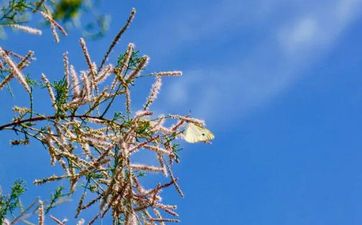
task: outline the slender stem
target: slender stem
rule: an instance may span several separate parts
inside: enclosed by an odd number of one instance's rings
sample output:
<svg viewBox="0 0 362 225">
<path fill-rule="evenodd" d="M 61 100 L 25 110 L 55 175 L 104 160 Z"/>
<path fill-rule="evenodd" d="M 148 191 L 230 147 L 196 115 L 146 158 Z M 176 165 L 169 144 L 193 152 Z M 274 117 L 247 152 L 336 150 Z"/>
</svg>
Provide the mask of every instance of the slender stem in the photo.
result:
<svg viewBox="0 0 362 225">
<path fill-rule="evenodd" d="M 111 99 L 111 100 L 108 104 L 104 111 L 100 116 L 100 118 L 103 118 L 108 111 L 111 106 L 113 103 L 117 95 L 114 95 Z M 116 91 L 116 93 L 120 90 L 121 86 L 122 85 L 119 85 Z"/>
<path fill-rule="evenodd" d="M 127 30 L 131 23 L 134 17 L 136 12 L 133 8 L 126 23 L 117 34 L 113 40 L 110 46 L 104 56 L 101 62 L 97 72 L 99 73 L 100 72 L 113 49 L 118 42 L 124 32 Z"/>
<path fill-rule="evenodd" d="M 16 126 L 24 123 L 31 122 L 42 121 L 47 120 L 51 120 L 59 118 L 59 116 L 37 116 L 39 117 L 34 117 L 22 120 L 18 120 L 10 123 L 5 124 L 0 126 L 0 130 L 3 130 L 9 127 Z M 98 116 L 80 115 L 72 115 L 63 117 L 64 119 L 71 118 L 75 118 L 88 119 L 86 118 L 93 119 L 98 119 L 111 123 L 115 123 L 114 121 L 103 118 L 101 118 Z M 120 124 L 117 125 L 121 126 Z"/>
</svg>

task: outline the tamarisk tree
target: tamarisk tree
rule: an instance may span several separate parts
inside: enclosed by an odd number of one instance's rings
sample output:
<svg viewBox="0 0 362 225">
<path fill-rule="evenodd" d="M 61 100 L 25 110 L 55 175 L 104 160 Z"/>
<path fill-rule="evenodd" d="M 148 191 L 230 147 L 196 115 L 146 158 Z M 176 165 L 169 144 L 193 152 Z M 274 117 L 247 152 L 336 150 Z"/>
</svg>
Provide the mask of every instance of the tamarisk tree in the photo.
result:
<svg viewBox="0 0 362 225">
<path fill-rule="evenodd" d="M 173 172 L 173 165 L 179 162 L 178 152 L 179 148 L 178 139 L 182 138 L 186 126 L 191 123 L 201 128 L 205 127 L 204 121 L 187 116 L 166 114 L 159 115 L 154 113 L 151 108 L 159 93 L 163 79 L 167 77 L 178 77 L 183 74 L 179 71 L 171 71 L 143 74 L 150 58 L 145 55 L 141 56 L 132 42 L 114 62 L 107 61 L 117 43 L 130 25 L 136 13 L 133 8 L 126 22 L 107 49 L 102 61 L 98 64 L 93 61 L 85 40 L 80 38 L 79 45 L 84 57 L 87 67 L 79 71 L 73 66 L 67 52 L 63 53 L 64 76 L 55 81 L 50 81 L 45 73 L 41 74 L 41 84 L 47 91 L 52 108 L 47 110 L 48 114 L 38 113 L 32 102 L 38 101 L 33 93 L 36 81 L 25 76 L 23 70 L 31 66 L 35 53 L 30 50 L 25 56 L 0 46 L 0 91 L 6 91 L 11 82 L 19 82 L 24 90 L 23 95 L 29 95 L 29 106 L 13 106 L 14 118 L 6 124 L 0 124 L 0 131 L 12 131 L 19 137 L 10 143 L 16 145 L 30 144 L 34 141 L 39 141 L 48 152 L 51 166 L 57 165 L 62 168 L 63 173 L 41 178 L 34 181 L 35 186 L 63 180 L 67 180 L 70 197 L 76 192 L 81 193 L 76 201 L 77 205 L 73 216 L 78 217 L 78 224 L 92 224 L 106 216 L 111 216 L 113 223 L 130 225 L 143 224 L 162 224 L 179 221 L 175 205 L 163 203 L 161 196 L 161 190 L 174 187 L 180 196 L 184 196 Z M 30 210 L 38 215 L 38 224 L 45 224 L 46 216 L 58 224 L 66 224 L 66 222 L 48 213 L 61 199 L 64 187 L 59 187 L 50 200 L 38 200 L 26 209 L 20 209 L 17 216 L 12 213 L 20 204 L 19 196 L 24 192 L 21 182 L 16 182 L 8 195 L 0 193 L 0 224 L 31 223 L 27 220 Z M 142 107 L 138 109 L 132 109 L 132 87 L 140 76 L 155 80 Z M 30 5 L 32 12 L 40 14 L 49 24 L 57 43 L 60 39 L 58 33 L 68 34 L 54 18 L 51 9 L 45 5 L 47 1 L 39 1 Z M 164 179 L 155 182 L 154 186 L 146 188 L 142 180 L 142 174 L 155 173 L 162 174 Z M 134 155 L 145 151 L 152 153 L 158 163 L 150 165 L 139 162 Z M 41 34 L 40 30 L 14 22 L 11 27 L 35 34 Z M 81 219 L 81 213 L 86 210 L 91 211 L 92 217 L 86 220 Z M 124 102 L 124 107 L 120 107 L 119 102 Z"/>
</svg>

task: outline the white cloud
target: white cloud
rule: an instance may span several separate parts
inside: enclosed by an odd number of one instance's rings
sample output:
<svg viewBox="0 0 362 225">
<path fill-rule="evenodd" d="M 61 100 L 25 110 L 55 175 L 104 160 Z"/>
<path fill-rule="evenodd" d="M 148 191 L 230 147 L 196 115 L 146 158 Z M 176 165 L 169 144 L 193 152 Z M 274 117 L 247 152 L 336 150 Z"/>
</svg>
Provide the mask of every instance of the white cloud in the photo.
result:
<svg viewBox="0 0 362 225">
<path fill-rule="evenodd" d="M 341 0 L 339 1 L 338 1 L 335 8 L 336 14 L 336 18 L 343 23 L 344 22 L 350 21 L 352 19 L 358 14 L 361 9 L 361 1 L 359 0 Z"/>
<path fill-rule="evenodd" d="M 336 0 L 332 1 L 329 1 L 329 3 L 316 8 L 310 7 L 305 9 L 301 12 L 301 16 L 292 19 L 284 24 L 281 24 L 281 28 L 279 29 L 277 38 L 282 48 L 289 57 L 293 55 L 302 54 L 302 57 L 331 47 L 330 45 L 333 44 L 341 33 L 353 20 L 361 11 L 361 0 Z"/>
<path fill-rule="evenodd" d="M 170 100 L 164 103 L 181 109 L 189 106 L 194 113 L 207 119 L 222 122 L 230 122 L 236 119 L 270 103 L 273 98 L 292 87 L 295 82 L 302 77 L 304 70 L 315 63 L 337 43 L 338 38 L 343 32 L 361 13 L 362 0 L 333 0 L 316 3 L 312 1 L 305 1 L 305 6 L 294 9 L 281 19 L 275 18 L 286 12 L 279 11 L 283 1 L 279 0 L 276 5 L 268 4 L 268 17 L 263 23 L 274 27 L 265 36 L 248 51 L 235 54 L 235 52 L 222 52 L 222 57 L 228 60 L 220 62 L 216 65 L 204 65 L 208 67 L 198 67 L 197 70 L 184 71 L 185 76 L 166 89 Z M 212 34 L 217 34 L 218 30 L 224 30 L 219 26 L 215 26 L 216 29 L 201 29 L 200 34 L 195 27 L 195 39 Z M 225 15 L 230 20 L 224 19 L 223 22 L 241 24 L 233 19 L 235 15 Z M 289 1 L 283 3 L 292 5 L 298 1 Z M 173 47 L 182 49 L 182 44 Z M 238 34 L 236 30 L 229 35 Z M 264 15 L 256 13 L 255 17 Z M 202 18 L 207 21 L 212 18 Z"/>
<path fill-rule="evenodd" d="M 294 53 L 299 50 L 311 47 L 310 45 L 314 44 L 318 38 L 319 35 L 318 32 L 320 29 L 318 22 L 313 18 L 308 17 L 299 19 L 296 23 L 285 29 L 282 29 L 279 33 L 279 37 L 281 45 L 286 51 L 290 53 Z"/>
</svg>

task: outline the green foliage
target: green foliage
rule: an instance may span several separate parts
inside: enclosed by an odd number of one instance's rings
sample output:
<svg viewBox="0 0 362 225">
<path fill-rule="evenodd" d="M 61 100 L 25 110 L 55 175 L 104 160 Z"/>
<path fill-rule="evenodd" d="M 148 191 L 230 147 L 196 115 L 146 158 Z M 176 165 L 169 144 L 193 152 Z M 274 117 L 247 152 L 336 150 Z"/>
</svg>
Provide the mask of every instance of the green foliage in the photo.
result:
<svg viewBox="0 0 362 225">
<path fill-rule="evenodd" d="M 54 208 L 56 203 L 64 196 L 63 192 L 64 188 L 63 186 L 58 186 L 60 187 L 57 187 L 54 193 L 54 194 L 51 195 L 50 203 L 49 204 L 46 208 L 45 210 L 45 214 L 48 214 L 51 209 Z"/>
<path fill-rule="evenodd" d="M 136 12 L 133 8 L 125 24 L 119 31 L 109 46 L 100 64 L 94 64 L 84 39 L 81 37 L 81 47 L 89 69 L 77 73 L 65 53 L 63 58 L 65 78 L 51 83 L 43 73 L 42 78 L 54 110 L 48 111 L 43 115 L 33 107 L 32 87 L 37 86 L 37 82 L 25 77 L 22 70 L 30 64 L 33 52 L 29 52 L 25 58 L 19 54 L 0 49 L 0 55 L 9 69 L 7 72 L 0 64 L 0 76 L 4 81 L 0 89 L 14 77 L 18 80 L 30 97 L 28 107 L 12 107 L 15 115 L 11 121 L 0 126 L 0 130 L 12 130 L 17 135 L 24 135 L 22 139 L 14 140 L 12 145 L 28 144 L 30 138 L 40 141 L 48 152 L 52 166 L 59 165 L 63 170 L 61 174 L 35 180 L 34 185 L 41 185 L 51 182 L 68 181 L 69 193 L 64 193 L 64 186 L 58 186 L 45 207 L 43 201 L 39 201 L 37 206 L 39 224 L 44 224 L 43 212 L 47 213 L 57 205 L 63 202 L 64 197 L 76 197 L 79 182 L 83 188 L 83 193 L 78 200 L 76 216 L 99 203 L 97 212 L 92 211 L 93 217 L 88 224 L 90 224 L 108 215 L 112 216 L 113 224 L 148 224 L 168 222 L 179 222 L 178 219 L 163 217 L 168 216 L 177 217 L 174 206 L 162 202 L 161 191 L 173 185 L 181 197 L 183 194 L 172 171 L 173 162 L 179 162 L 178 153 L 180 149 L 176 139 L 181 138 L 185 123 L 199 123 L 199 119 L 178 115 L 158 115 L 149 108 L 155 100 L 161 87 L 163 77 L 181 77 L 181 71 L 172 71 L 158 72 L 154 83 L 151 88 L 144 107 L 136 111 L 132 110 L 133 85 L 145 70 L 149 57 L 145 55 L 141 56 L 139 51 L 134 51 L 134 45 L 130 42 L 125 53 L 119 56 L 115 66 L 107 62 L 110 54 L 134 18 Z M 36 7 L 32 12 L 40 12 L 51 25 L 66 33 L 49 13 L 54 12 L 54 18 L 65 22 L 77 19 L 87 0 L 63 0 L 45 1 L 41 0 L 30 6 Z M 22 217 L 35 203 L 23 211 L 18 197 L 24 192 L 23 183 L 19 182 L 14 184 L 9 196 L 0 196 L 0 225 L 3 223 L 4 218 L 9 219 L 9 212 L 14 217 L 13 211 L 18 207 L 21 214 L 9 223 L 26 222 Z M 143 176 L 154 173 L 163 175 L 164 179 L 146 187 Z M 139 152 L 150 152 L 158 163 L 144 163 L 135 156 Z M 27 12 L 31 7 L 11 5 L 20 13 Z M 53 29 L 55 40 L 60 41 Z M 119 107 L 119 102 L 124 103 L 124 107 Z M 49 10 L 44 4 L 51 4 Z M 13 56 L 17 56 L 17 60 L 12 61 Z M 13 0 L 18 3 L 27 1 Z M 29 28 L 24 26 L 12 26 L 14 27 Z"/>
<path fill-rule="evenodd" d="M 149 132 L 150 126 L 150 121 L 144 120 L 142 122 L 142 120 L 138 122 L 138 125 L 136 129 L 135 130 L 135 131 L 138 137 L 139 136 L 148 136 L 146 137 L 153 136 L 149 134 L 150 130 Z"/>
<path fill-rule="evenodd" d="M 142 60 L 142 56 L 140 55 L 140 51 L 133 51 L 126 69 L 126 71 L 131 70 L 135 70 L 141 61 Z M 117 62 L 117 68 L 123 66 L 124 58 L 126 57 L 126 53 L 119 55 Z"/>
<path fill-rule="evenodd" d="M 102 37 L 109 28 L 110 16 L 102 14 L 98 14 L 96 11 L 95 1 L 89 0 L 60 0 L 54 4 L 53 9 L 54 7 L 53 18 L 67 24 L 71 23 L 76 26 L 81 23 L 80 20 L 82 14 L 92 14 L 92 19 L 86 21 L 82 21 L 83 35 L 88 38 L 95 39 Z"/>
<path fill-rule="evenodd" d="M 27 18 L 29 18 L 25 14 L 27 11 L 33 9 L 33 6 L 31 2 L 26 0 L 8 0 L 10 1 L 5 1 L 4 0 L 3 5 L 0 9 L 1 14 L 0 15 L 0 25 L 2 25 L 17 24 L 26 22 Z"/>
<path fill-rule="evenodd" d="M 9 213 L 13 213 L 16 208 L 20 207 L 20 197 L 25 191 L 24 182 L 22 181 L 16 181 L 11 188 L 11 191 L 9 195 L 4 195 L 0 192 L 0 224 L 4 224 L 3 223 L 5 216 Z"/>
<path fill-rule="evenodd" d="M 53 18 L 57 20 L 61 20 L 64 22 L 68 21 L 75 18 L 77 16 L 84 1 L 82 0 L 62 0 L 57 3 L 53 14 Z"/>
<path fill-rule="evenodd" d="M 26 0 L 2 0 L 0 3 L 0 36 L 5 37 L 4 26 L 17 24 L 20 25 L 24 25 L 32 20 L 32 15 L 40 11 L 48 12 L 48 11 L 52 12 L 52 17 L 56 20 L 60 21 L 65 24 L 81 29 L 86 37 L 94 39 L 102 37 L 109 28 L 110 17 L 107 15 L 97 13 L 95 9 L 95 0 L 66 0 L 48 1 L 40 0 L 36 1 Z M 83 14 L 89 14 L 92 16 L 85 21 L 79 21 Z"/>
<path fill-rule="evenodd" d="M 29 85 L 31 87 L 35 87 L 40 85 L 39 81 L 34 79 L 31 79 L 29 75 L 27 76 L 26 77 L 26 81 Z"/>
<path fill-rule="evenodd" d="M 55 97 L 55 103 L 57 107 L 58 111 L 56 113 L 57 116 L 61 116 L 64 115 L 64 110 L 63 112 L 62 106 L 67 102 L 68 94 L 68 86 L 67 82 L 65 78 L 61 79 L 63 80 L 55 81 L 52 84 L 53 88 L 54 86 L 56 96 Z"/>
</svg>

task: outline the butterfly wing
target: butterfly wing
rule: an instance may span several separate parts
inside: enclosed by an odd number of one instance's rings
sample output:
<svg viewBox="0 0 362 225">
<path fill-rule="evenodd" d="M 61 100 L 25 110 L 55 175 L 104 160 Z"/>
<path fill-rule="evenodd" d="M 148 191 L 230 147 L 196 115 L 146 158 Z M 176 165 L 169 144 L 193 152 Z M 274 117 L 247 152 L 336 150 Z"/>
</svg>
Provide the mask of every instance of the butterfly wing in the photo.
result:
<svg viewBox="0 0 362 225">
<path fill-rule="evenodd" d="M 187 128 L 186 129 L 184 137 L 185 141 L 190 142 L 188 143 L 204 142 L 208 142 L 215 138 L 211 131 L 205 128 L 200 126 L 193 123 L 189 123 Z"/>
<path fill-rule="evenodd" d="M 198 136 L 200 136 L 200 132 L 199 131 L 195 125 L 191 123 L 189 123 L 185 131 L 185 135 L 184 137 L 185 141 L 189 142 L 190 143 L 194 143 L 198 141 Z"/>
</svg>

